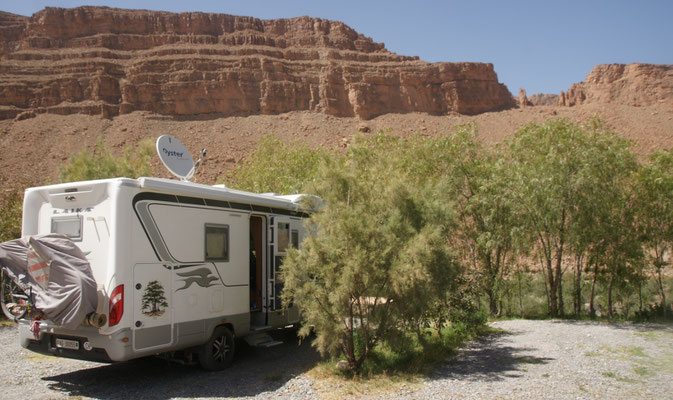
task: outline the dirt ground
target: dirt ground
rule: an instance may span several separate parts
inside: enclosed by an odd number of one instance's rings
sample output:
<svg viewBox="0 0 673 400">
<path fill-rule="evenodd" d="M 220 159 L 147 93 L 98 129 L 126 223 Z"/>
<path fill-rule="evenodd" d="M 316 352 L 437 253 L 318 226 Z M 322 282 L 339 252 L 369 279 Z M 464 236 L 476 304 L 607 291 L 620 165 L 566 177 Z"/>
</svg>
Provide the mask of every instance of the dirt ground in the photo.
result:
<svg viewBox="0 0 673 400">
<path fill-rule="evenodd" d="M 298 141 L 309 145 L 343 149 L 358 131 L 367 136 L 382 130 L 394 135 L 404 136 L 415 134 L 434 136 L 450 133 L 456 126 L 467 123 L 476 123 L 481 139 L 486 143 L 497 143 L 511 137 L 522 126 L 532 121 L 542 122 L 550 118 L 566 117 L 579 123 L 597 115 L 611 128 L 634 142 L 634 150 L 642 156 L 655 149 L 673 147 L 673 109 L 661 106 L 639 107 L 612 105 L 589 104 L 574 107 L 540 106 L 486 113 L 473 116 L 455 114 L 436 116 L 418 113 L 382 115 L 371 120 L 362 120 L 355 118 L 340 118 L 314 112 L 294 112 L 278 115 L 256 115 L 245 117 L 179 118 L 142 112 L 136 112 L 108 119 L 96 116 L 76 115 L 65 116 L 44 114 L 22 121 L 0 120 L 0 182 L 5 190 L 15 187 L 40 185 L 57 182 L 58 168 L 72 154 L 85 148 L 93 149 L 99 136 L 119 154 L 125 146 L 133 146 L 143 139 L 154 139 L 163 134 L 171 134 L 182 140 L 195 157 L 203 147 L 207 148 L 208 155 L 195 177 L 196 182 L 213 184 L 218 176 L 231 169 L 248 155 L 262 136 L 272 134 L 287 142 Z M 153 161 L 153 175 L 161 177 L 170 177 L 156 157 Z"/>
<path fill-rule="evenodd" d="M 117 364 L 103 364 L 45 356 L 29 352 L 19 346 L 17 327 L 0 327 L 0 381 L 3 386 L 0 399 L 28 398 L 33 399 L 71 398 L 84 399 L 251 399 L 283 399 L 292 400 L 315 399 L 407 399 L 411 400 L 460 399 L 669 399 L 673 389 L 673 350 L 670 346 L 673 335 L 673 327 L 668 325 L 546 320 L 510 320 L 491 323 L 502 332 L 481 338 L 467 344 L 429 375 L 408 380 L 383 377 L 377 382 L 359 382 L 317 376 L 312 372 L 321 359 L 308 340 L 300 341 L 290 335 L 285 336 L 283 344 L 269 349 L 256 349 L 240 345 L 232 367 L 220 372 L 206 372 L 195 366 L 181 365 L 154 357 L 150 357 Z"/>
</svg>

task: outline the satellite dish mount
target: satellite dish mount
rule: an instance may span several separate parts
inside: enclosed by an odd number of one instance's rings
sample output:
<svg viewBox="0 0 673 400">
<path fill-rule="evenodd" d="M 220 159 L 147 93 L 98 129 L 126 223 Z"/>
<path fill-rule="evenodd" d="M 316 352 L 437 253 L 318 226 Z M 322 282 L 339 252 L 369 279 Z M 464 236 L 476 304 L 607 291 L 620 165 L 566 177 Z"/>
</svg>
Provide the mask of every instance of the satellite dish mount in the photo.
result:
<svg viewBox="0 0 673 400">
<path fill-rule="evenodd" d="M 159 157 L 166 168 L 174 175 L 182 181 L 189 181 L 193 176 L 196 169 L 199 165 L 206 154 L 206 148 L 203 149 L 199 158 L 195 163 L 190 153 L 184 145 L 176 138 L 169 135 L 161 135 L 156 142 L 156 149 Z"/>
</svg>

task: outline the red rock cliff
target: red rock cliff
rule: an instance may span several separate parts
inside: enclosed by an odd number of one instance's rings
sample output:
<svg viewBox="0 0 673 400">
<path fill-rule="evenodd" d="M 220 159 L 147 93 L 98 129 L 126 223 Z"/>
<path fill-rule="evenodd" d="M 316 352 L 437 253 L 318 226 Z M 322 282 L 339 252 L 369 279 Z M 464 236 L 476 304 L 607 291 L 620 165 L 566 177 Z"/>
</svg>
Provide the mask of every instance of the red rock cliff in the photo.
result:
<svg viewBox="0 0 673 400">
<path fill-rule="evenodd" d="M 572 106 L 587 103 L 607 103 L 637 106 L 647 106 L 659 104 L 673 105 L 673 65 L 637 64 L 609 64 L 595 66 L 587 76 L 585 82 L 573 84 L 567 93 L 562 93 L 559 100 L 560 105 Z"/>
<path fill-rule="evenodd" d="M 298 110 L 312 110 L 338 116 L 356 116 L 366 119 L 386 113 L 423 112 L 441 114 L 453 111 L 464 114 L 474 114 L 511 107 L 515 103 L 507 88 L 498 82 L 492 65 L 480 63 L 429 63 L 388 52 L 382 43 L 376 43 L 340 22 L 307 17 L 267 20 L 221 14 L 156 12 L 114 9 L 103 7 L 82 7 L 71 9 L 47 8 L 28 18 L 2 13 L 0 20 L 0 118 L 11 118 L 23 112 L 78 113 L 113 115 L 140 110 L 176 115 L 193 115 L 215 113 L 229 115 L 272 114 Z"/>
</svg>

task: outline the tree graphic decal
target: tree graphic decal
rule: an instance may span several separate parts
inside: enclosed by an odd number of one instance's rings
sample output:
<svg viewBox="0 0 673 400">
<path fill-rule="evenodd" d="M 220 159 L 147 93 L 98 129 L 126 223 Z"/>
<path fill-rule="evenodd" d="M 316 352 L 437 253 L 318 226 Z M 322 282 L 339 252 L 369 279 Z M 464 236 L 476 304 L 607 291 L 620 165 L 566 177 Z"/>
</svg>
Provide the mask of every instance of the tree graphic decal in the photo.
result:
<svg viewBox="0 0 673 400">
<path fill-rule="evenodd" d="M 149 282 L 143 294 L 142 301 L 142 310 L 145 315 L 154 316 L 160 316 L 166 311 L 161 308 L 169 306 L 164 295 L 164 289 L 158 281 L 154 280 L 154 281 Z"/>
</svg>

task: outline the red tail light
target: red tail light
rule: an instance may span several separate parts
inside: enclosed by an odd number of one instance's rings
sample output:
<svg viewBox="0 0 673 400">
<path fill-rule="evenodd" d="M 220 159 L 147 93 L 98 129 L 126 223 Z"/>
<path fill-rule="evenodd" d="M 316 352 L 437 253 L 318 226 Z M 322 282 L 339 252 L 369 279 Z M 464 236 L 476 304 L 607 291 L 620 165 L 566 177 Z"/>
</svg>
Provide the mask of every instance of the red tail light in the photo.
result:
<svg viewBox="0 0 673 400">
<path fill-rule="evenodd" d="M 124 308 L 124 286 L 125 285 L 121 284 L 114 289 L 110 297 L 109 306 L 109 326 L 113 326 L 117 325 L 120 321 L 122 317 Z"/>
</svg>

